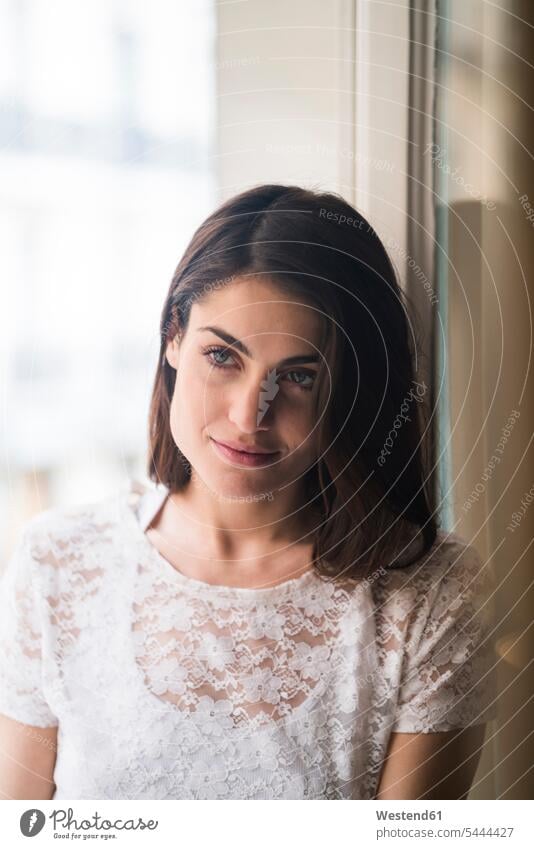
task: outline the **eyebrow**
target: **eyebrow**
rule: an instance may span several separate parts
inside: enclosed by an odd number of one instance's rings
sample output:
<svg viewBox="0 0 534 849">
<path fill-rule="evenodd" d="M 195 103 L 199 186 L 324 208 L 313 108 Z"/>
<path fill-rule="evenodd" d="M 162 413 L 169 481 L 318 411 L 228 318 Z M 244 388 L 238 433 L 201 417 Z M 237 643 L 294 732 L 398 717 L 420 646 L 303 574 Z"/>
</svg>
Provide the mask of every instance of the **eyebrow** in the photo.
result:
<svg viewBox="0 0 534 849">
<path fill-rule="evenodd" d="M 252 354 L 245 344 L 220 328 L 212 326 L 199 327 L 197 331 L 211 331 L 230 345 L 236 348 L 248 357 L 252 358 Z M 319 362 L 320 358 L 318 354 L 307 354 L 303 355 L 299 355 L 287 358 L 278 363 L 279 366 L 290 365 L 294 365 Z"/>
</svg>

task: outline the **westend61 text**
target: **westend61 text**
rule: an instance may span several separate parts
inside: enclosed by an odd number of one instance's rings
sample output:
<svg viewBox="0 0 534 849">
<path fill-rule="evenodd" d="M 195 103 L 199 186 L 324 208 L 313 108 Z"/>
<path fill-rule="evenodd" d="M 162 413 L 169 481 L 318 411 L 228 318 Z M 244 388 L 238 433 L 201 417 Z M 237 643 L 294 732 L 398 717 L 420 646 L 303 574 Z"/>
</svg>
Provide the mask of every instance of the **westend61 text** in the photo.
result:
<svg viewBox="0 0 534 849">
<path fill-rule="evenodd" d="M 395 812 L 380 810 L 376 810 L 377 819 L 382 820 L 441 820 L 441 810 L 436 811 L 430 810 L 418 811 L 414 812 L 410 811 L 395 811 Z"/>
</svg>

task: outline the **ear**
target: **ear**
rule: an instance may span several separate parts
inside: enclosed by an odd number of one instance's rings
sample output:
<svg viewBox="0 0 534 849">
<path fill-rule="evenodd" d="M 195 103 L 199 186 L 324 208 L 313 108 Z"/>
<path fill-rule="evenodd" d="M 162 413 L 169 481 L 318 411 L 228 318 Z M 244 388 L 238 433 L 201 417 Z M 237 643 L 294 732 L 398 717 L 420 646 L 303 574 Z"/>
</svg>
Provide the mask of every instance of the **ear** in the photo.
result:
<svg viewBox="0 0 534 849">
<path fill-rule="evenodd" d="M 167 344 L 166 351 L 166 358 L 168 362 L 174 369 L 178 370 L 179 354 L 179 336 L 177 333 L 174 338 Z"/>
</svg>

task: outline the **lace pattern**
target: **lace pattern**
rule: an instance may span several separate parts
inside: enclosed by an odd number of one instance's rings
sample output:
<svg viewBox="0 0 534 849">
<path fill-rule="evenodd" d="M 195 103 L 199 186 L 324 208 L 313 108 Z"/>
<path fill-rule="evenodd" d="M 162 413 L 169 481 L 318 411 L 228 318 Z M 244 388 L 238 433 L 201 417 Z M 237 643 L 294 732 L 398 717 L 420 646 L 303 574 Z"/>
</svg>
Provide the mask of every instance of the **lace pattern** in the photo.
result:
<svg viewBox="0 0 534 849">
<path fill-rule="evenodd" d="M 374 798 L 391 731 L 444 731 L 486 721 L 495 715 L 492 692 L 491 610 L 485 601 L 489 576 L 476 551 L 457 536 L 441 532 L 431 552 L 410 567 L 388 570 L 371 584 L 333 583 L 310 572 L 266 589 L 215 586 L 185 576 L 172 567 L 151 544 L 144 531 L 166 496 L 165 488 L 148 489 L 135 482 L 114 497 L 76 508 L 46 510 L 28 523 L 1 579 L 0 672 L 0 712 L 27 724 L 59 727 L 54 798 L 273 799 L 319 799 Z"/>
</svg>

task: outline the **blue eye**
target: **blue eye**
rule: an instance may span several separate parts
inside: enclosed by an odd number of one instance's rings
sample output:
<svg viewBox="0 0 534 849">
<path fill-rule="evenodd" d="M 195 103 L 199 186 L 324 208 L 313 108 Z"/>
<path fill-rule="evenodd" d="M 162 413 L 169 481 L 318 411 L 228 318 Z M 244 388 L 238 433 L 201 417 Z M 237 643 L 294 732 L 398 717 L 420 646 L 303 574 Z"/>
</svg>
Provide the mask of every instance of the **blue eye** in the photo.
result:
<svg viewBox="0 0 534 849">
<path fill-rule="evenodd" d="M 309 379 L 310 383 L 305 385 L 302 381 L 289 381 L 303 389 L 312 389 L 314 382 L 314 375 L 309 373 L 305 371 L 299 371 L 297 370 L 295 371 L 288 372 L 283 376 L 286 377 L 289 375 L 297 375 L 305 379 Z"/>
<path fill-rule="evenodd" d="M 229 369 L 234 367 L 229 365 L 226 358 L 231 357 L 229 349 L 221 346 L 210 346 L 201 352 L 215 368 L 224 369 Z M 313 387 L 315 379 L 315 372 L 304 370 L 292 370 L 282 375 L 282 379 L 287 379 L 291 376 L 297 376 L 309 381 L 307 385 L 301 380 L 295 380 L 289 379 L 288 382 L 305 391 L 310 391 Z M 221 361 L 220 357 L 225 358 Z"/>
<path fill-rule="evenodd" d="M 227 367 L 225 362 L 221 362 L 217 360 L 212 358 L 211 354 L 218 355 L 229 356 L 228 349 L 218 346 L 214 346 L 204 350 L 203 353 L 211 364 L 218 368 L 223 368 Z"/>
</svg>

